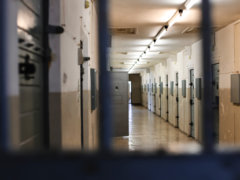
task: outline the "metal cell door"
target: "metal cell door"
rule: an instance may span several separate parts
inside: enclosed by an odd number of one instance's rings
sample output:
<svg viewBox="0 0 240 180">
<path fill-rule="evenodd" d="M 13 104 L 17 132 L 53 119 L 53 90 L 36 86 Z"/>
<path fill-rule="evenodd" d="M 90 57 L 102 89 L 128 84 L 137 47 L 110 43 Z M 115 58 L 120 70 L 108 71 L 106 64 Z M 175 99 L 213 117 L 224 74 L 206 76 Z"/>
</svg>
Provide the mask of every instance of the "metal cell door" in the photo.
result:
<svg viewBox="0 0 240 180">
<path fill-rule="evenodd" d="M 144 98 L 145 98 L 145 107 L 148 107 L 148 85 L 147 80 L 145 86 L 146 86 Z"/>
<path fill-rule="evenodd" d="M 152 112 L 154 112 L 155 114 L 156 110 L 156 82 L 154 77 L 154 80 L 152 84 Z"/>
<path fill-rule="evenodd" d="M 42 0 L 19 0 L 18 3 L 18 15 L 17 19 L 19 44 L 19 73 L 20 105 L 20 139 L 19 137 L 20 143 L 19 145 L 21 149 L 26 149 L 30 150 L 35 149 L 39 149 L 43 148 L 44 144 L 44 136 L 46 135 L 44 132 L 44 107 L 43 103 L 44 99 L 44 83 L 43 79 L 44 75 L 43 70 L 44 53 L 43 44 L 43 29 Z"/>
<path fill-rule="evenodd" d="M 176 120 L 177 124 L 176 122 L 176 127 L 179 127 L 179 88 L 178 90 L 179 82 L 179 75 L 180 74 L 176 73 L 176 85 L 175 83 L 176 89 Z"/>
<path fill-rule="evenodd" d="M 190 124 L 189 122 L 190 128 L 190 136 L 193 137 L 194 137 L 194 71 L 192 68 L 190 71 L 190 85 L 189 83 L 190 89 Z"/>
<path fill-rule="evenodd" d="M 168 121 L 169 117 L 168 119 L 169 115 L 169 108 L 168 105 L 169 107 L 168 102 L 168 93 L 169 95 L 168 90 L 169 90 L 168 87 L 168 75 L 166 75 L 166 121 Z"/>
<path fill-rule="evenodd" d="M 120 136 L 128 136 L 128 82 L 129 78 L 128 73 L 122 72 L 111 72 L 112 80 L 112 90 L 111 88 L 112 95 L 112 99 L 113 119 L 113 134 L 115 137 Z M 132 119 L 131 114 L 129 114 L 129 119 Z"/>
<path fill-rule="evenodd" d="M 219 139 L 219 64 L 216 64 L 212 65 L 212 77 L 213 81 L 212 85 L 213 91 L 213 97 L 212 104 L 214 120 L 214 138 L 216 143 L 218 143 Z"/>
<path fill-rule="evenodd" d="M 161 99 L 162 85 L 161 82 L 162 84 L 161 79 L 161 77 L 159 77 L 159 110 L 160 114 L 159 114 L 161 118 L 161 112 L 162 106 L 161 108 L 162 104 Z"/>
<path fill-rule="evenodd" d="M 148 94 L 148 110 L 152 111 L 151 110 L 152 98 L 151 97 L 152 87 L 151 89 L 152 85 L 151 87 L 151 81 L 150 79 L 148 86 L 149 87 Z"/>
</svg>

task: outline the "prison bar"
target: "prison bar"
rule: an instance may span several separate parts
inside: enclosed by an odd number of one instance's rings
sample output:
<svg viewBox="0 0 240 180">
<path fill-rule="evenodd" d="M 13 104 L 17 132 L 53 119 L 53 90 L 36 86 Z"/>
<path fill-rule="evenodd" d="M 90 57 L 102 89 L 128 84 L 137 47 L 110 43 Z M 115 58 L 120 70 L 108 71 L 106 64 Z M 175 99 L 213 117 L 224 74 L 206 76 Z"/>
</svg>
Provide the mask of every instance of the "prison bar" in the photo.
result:
<svg viewBox="0 0 240 180">
<path fill-rule="evenodd" d="M 93 155 L 81 154 L 70 154 L 65 155 L 61 154 L 51 153 L 35 155 L 28 154 L 22 155 L 0 155 L 0 169 L 2 170 L 0 175 L 1 179 L 24 179 L 28 178 L 35 179 L 74 179 L 78 178 L 95 179 L 155 179 L 160 177 L 163 179 L 191 179 L 239 179 L 240 163 L 239 154 L 228 154 L 222 155 L 214 154 L 204 154 L 196 156 L 170 156 L 160 153 L 150 156 L 135 154 L 120 155 L 104 154 L 101 151 Z M 111 99 L 109 99 L 110 77 L 107 71 L 107 14 L 107 0 L 102 0 L 99 3 L 99 35 L 100 68 L 101 70 L 100 79 L 100 104 L 101 112 L 100 116 L 101 120 L 100 133 L 101 150 L 110 150 L 111 134 Z M 210 153 L 214 152 L 212 134 L 212 113 L 208 103 L 211 99 L 211 94 L 210 90 L 211 82 L 210 66 L 211 60 L 211 30 L 210 7 L 209 0 L 202 0 L 202 22 L 203 54 L 204 82 L 203 122 L 203 138 L 204 152 Z M 8 121 L 7 112 L 7 86 L 6 77 L 7 55 L 6 36 L 7 38 L 6 23 L 6 5 L 8 0 L 1 0 L 0 4 L 0 91 L 0 146 L 1 150 L 7 150 L 8 139 L 6 126 Z M 32 169 L 27 173 L 25 173 L 27 169 Z"/>
<path fill-rule="evenodd" d="M 7 90 L 7 59 L 8 57 L 7 53 L 9 52 L 8 48 L 7 37 L 8 39 L 7 21 L 8 21 L 7 17 L 8 12 L 7 11 L 8 4 L 8 0 L 1 0 L 0 3 L 0 151 L 6 152 L 5 151 L 9 150 L 8 147 L 9 140 L 8 135 L 8 124 L 9 120 L 8 115 L 8 109 Z"/>
<path fill-rule="evenodd" d="M 212 61 L 211 50 L 211 31 L 212 27 L 211 22 L 211 6 L 209 0 L 203 0 L 202 3 L 202 37 L 203 41 L 202 46 L 203 54 L 202 58 L 203 76 L 203 101 L 202 105 L 203 113 L 202 124 L 203 152 L 209 153 L 213 152 L 214 148 L 213 127 L 213 111 L 211 107 L 212 94 L 212 90 L 211 86 L 212 86 L 211 65 Z"/>
<path fill-rule="evenodd" d="M 109 151 L 111 148 L 111 140 L 112 132 L 111 134 L 112 123 L 111 96 L 110 89 L 111 81 L 110 74 L 107 69 L 108 57 L 107 49 L 108 43 L 109 34 L 108 33 L 108 0 L 100 0 L 102 1 L 98 1 L 98 12 L 99 42 L 99 60 L 100 64 L 99 71 L 100 71 L 99 78 L 99 85 L 100 117 L 99 135 L 100 141 L 100 150 L 103 151 Z"/>
<path fill-rule="evenodd" d="M 102 150 L 111 150 L 111 127 L 112 122 L 110 90 L 111 80 L 110 75 L 107 69 L 108 61 L 107 49 L 109 36 L 108 33 L 108 0 L 103 0 L 98 4 L 99 12 L 99 48 L 100 70 L 99 82 L 100 82 L 99 94 L 100 106 L 100 126 L 99 128 L 100 146 Z M 202 0 L 202 28 L 203 50 L 203 79 L 204 86 L 203 105 L 203 124 L 202 128 L 203 132 L 203 146 L 205 152 L 212 152 L 214 146 L 212 133 L 213 131 L 213 115 L 210 101 L 212 96 L 211 88 L 210 87 L 212 83 L 211 76 L 211 9 L 209 0 Z M 6 150 L 9 142 L 7 129 L 7 124 L 9 121 L 8 117 L 7 84 L 6 79 L 7 69 L 7 54 L 8 50 L 7 41 L 7 17 L 7 0 L 2 0 L 0 6 L 1 10 L 0 23 L 1 26 L 0 31 L 1 40 L 0 45 L 0 55 L 1 59 L 0 63 L 0 78 L 1 86 L 0 93 L 1 97 L 0 106 L 0 146 L 2 150 Z M 45 35 L 44 44 L 46 52 L 46 56 L 44 64 L 44 84 L 45 104 L 48 104 L 48 68 L 47 69 L 48 61 L 48 40 L 46 31 L 44 30 Z M 44 109 L 45 125 L 45 147 L 50 146 L 48 141 L 49 137 L 48 105 Z M 44 12 L 45 28 L 48 24 L 48 13 Z M 44 1 L 44 10 L 48 9 L 49 3 L 48 1 Z"/>
<path fill-rule="evenodd" d="M 44 123 L 43 121 L 44 130 L 43 145 L 45 150 L 48 150 L 50 147 L 50 134 L 49 136 L 50 132 L 49 111 L 49 72 L 48 65 L 51 57 L 49 45 L 49 39 L 48 35 L 49 35 L 48 29 L 49 25 L 49 0 L 43 0 L 42 3 L 43 9 L 42 7 L 43 21 L 43 30 L 42 28 L 43 34 L 43 47 L 44 51 L 43 66 L 43 74 L 42 72 L 43 78 L 43 95 L 44 97 L 43 102 L 44 104 L 43 111 Z"/>
</svg>

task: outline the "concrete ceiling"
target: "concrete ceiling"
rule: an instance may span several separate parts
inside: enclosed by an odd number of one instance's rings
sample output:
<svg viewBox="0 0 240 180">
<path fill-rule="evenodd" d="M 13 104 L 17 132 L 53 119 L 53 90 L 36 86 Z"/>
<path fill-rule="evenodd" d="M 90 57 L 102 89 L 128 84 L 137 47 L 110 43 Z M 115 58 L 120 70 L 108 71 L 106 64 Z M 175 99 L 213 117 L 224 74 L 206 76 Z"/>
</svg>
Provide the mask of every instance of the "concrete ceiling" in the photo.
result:
<svg viewBox="0 0 240 180">
<path fill-rule="evenodd" d="M 140 56 L 147 48 L 162 26 L 166 25 L 167 21 L 171 18 L 178 9 L 182 8 L 186 0 L 110 0 L 110 28 L 134 28 L 136 32 L 132 34 L 116 33 L 112 33 L 112 45 L 109 51 L 110 53 L 110 64 L 115 70 L 128 71 Z M 147 56 L 143 60 L 143 62 L 135 66 L 133 73 L 139 72 L 145 68 L 150 67 L 164 60 L 200 39 L 199 31 L 201 19 L 201 6 L 199 2 L 179 21 L 172 27 L 166 33 Z M 236 20 L 240 19 L 240 0 L 212 0 L 213 10 L 213 20 L 215 28 L 220 28 Z"/>
</svg>

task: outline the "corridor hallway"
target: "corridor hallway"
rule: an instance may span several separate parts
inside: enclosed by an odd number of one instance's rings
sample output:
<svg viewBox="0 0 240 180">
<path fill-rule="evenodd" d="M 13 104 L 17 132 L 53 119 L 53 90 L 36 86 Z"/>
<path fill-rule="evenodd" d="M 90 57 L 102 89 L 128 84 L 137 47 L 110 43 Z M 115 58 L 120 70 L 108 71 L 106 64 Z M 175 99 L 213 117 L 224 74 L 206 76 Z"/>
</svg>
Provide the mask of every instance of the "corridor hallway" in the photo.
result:
<svg viewBox="0 0 240 180">
<path fill-rule="evenodd" d="M 133 151 L 146 151 L 148 152 L 163 149 L 169 152 L 174 153 L 186 152 L 195 152 L 199 150 L 200 145 L 194 140 L 183 133 L 178 129 L 174 127 L 167 122 L 148 110 L 142 106 L 136 106 L 129 104 L 129 136 L 119 137 L 115 137 L 113 141 L 115 151 L 121 150 L 126 151 L 126 150 Z"/>
</svg>

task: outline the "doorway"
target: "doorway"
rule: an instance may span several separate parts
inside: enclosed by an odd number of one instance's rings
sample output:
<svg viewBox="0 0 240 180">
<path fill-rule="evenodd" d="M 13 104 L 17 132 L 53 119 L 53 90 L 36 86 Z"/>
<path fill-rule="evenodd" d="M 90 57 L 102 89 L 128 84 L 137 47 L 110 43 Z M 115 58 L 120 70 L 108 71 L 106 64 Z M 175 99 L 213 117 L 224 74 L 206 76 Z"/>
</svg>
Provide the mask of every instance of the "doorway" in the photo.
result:
<svg viewBox="0 0 240 180">
<path fill-rule="evenodd" d="M 151 110 L 151 103 L 152 105 L 151 96 L 151 81 L 150 79 L 148 86 L 148 110 L 152 111 Z"/>
<path fill-rule="evenodd" d="M 218 143 L 219 139 L 219 64 L 213 64 L 212 67 L 212 81 L 213 79 L 212 86 L 213 95 L 212 104 L 213 112 L 214 128 L 214 137 L 215 143 Z"/>
<path fill-rule="evenodd" d="M 192 68 L 190 71 L 190 85 L 189 83 L 190 87 L 190 124 L 189 122 L 190 128 L 190 136 L 193 137 L 194 137 L 194 71 Z"/>
<path fill-rule="evenodd" d="M 154 80 L 152 84 L 152 95 L 151 99 L 152 97 L 152 102 L 151 111 L 155 113 L 156 113 L 156 82 L 154 77 Z"/>
<path fill-rule="evenodd" d="M 169 113 L 168 100 L 168 93 L 169 95 L 168 90 L 168 75 L 166 75 L 166 121 L 168 121 L 169 117 Z"/>
<path fill-rule="evenodd" d="M 162 99 L 161 101 L 162 86 L 161 77 L 159 77 L 159 109 L 160 113 L 159 116 L 161 117 L 162 116 L 161 114 L 162 106 L 161 108 L 162 105 L 162 101 L 161 103 Z"/>
<path fill-rule="evenodd" d="M 39 150 L 45 148 L 49 148 L 49 134 L 48 129 L 49 125 L 48 118 L 48 78 L 47 74 L 48 70 L 48 62 L 45 55 L 45 44 L 47 40 L 45 33 L 43 33 L 42 28 L 46 29 L 45 24 L 43 20 L 44 16 L 42 12 L 42 8 L 44 5 L 44 0 L 40 0 L 33 3 L 29 1 L 24 2 L 19 0 L 18 13 L 18 19 L 22 19 L 25 23 L 34 22 L 34 30 L 29 27 L 29 23 L 25 28 L 22 24 L 18 24 L 18 37 L 19 39 L 18 44 L 19 82 L 19 95 L 20 99 L 19 104 L 19 127 L 20 135 L 19 144 L 20 149 L 25 150 Z M 30 6 L 33 9 L 29 9 Z"/>
</svg>

